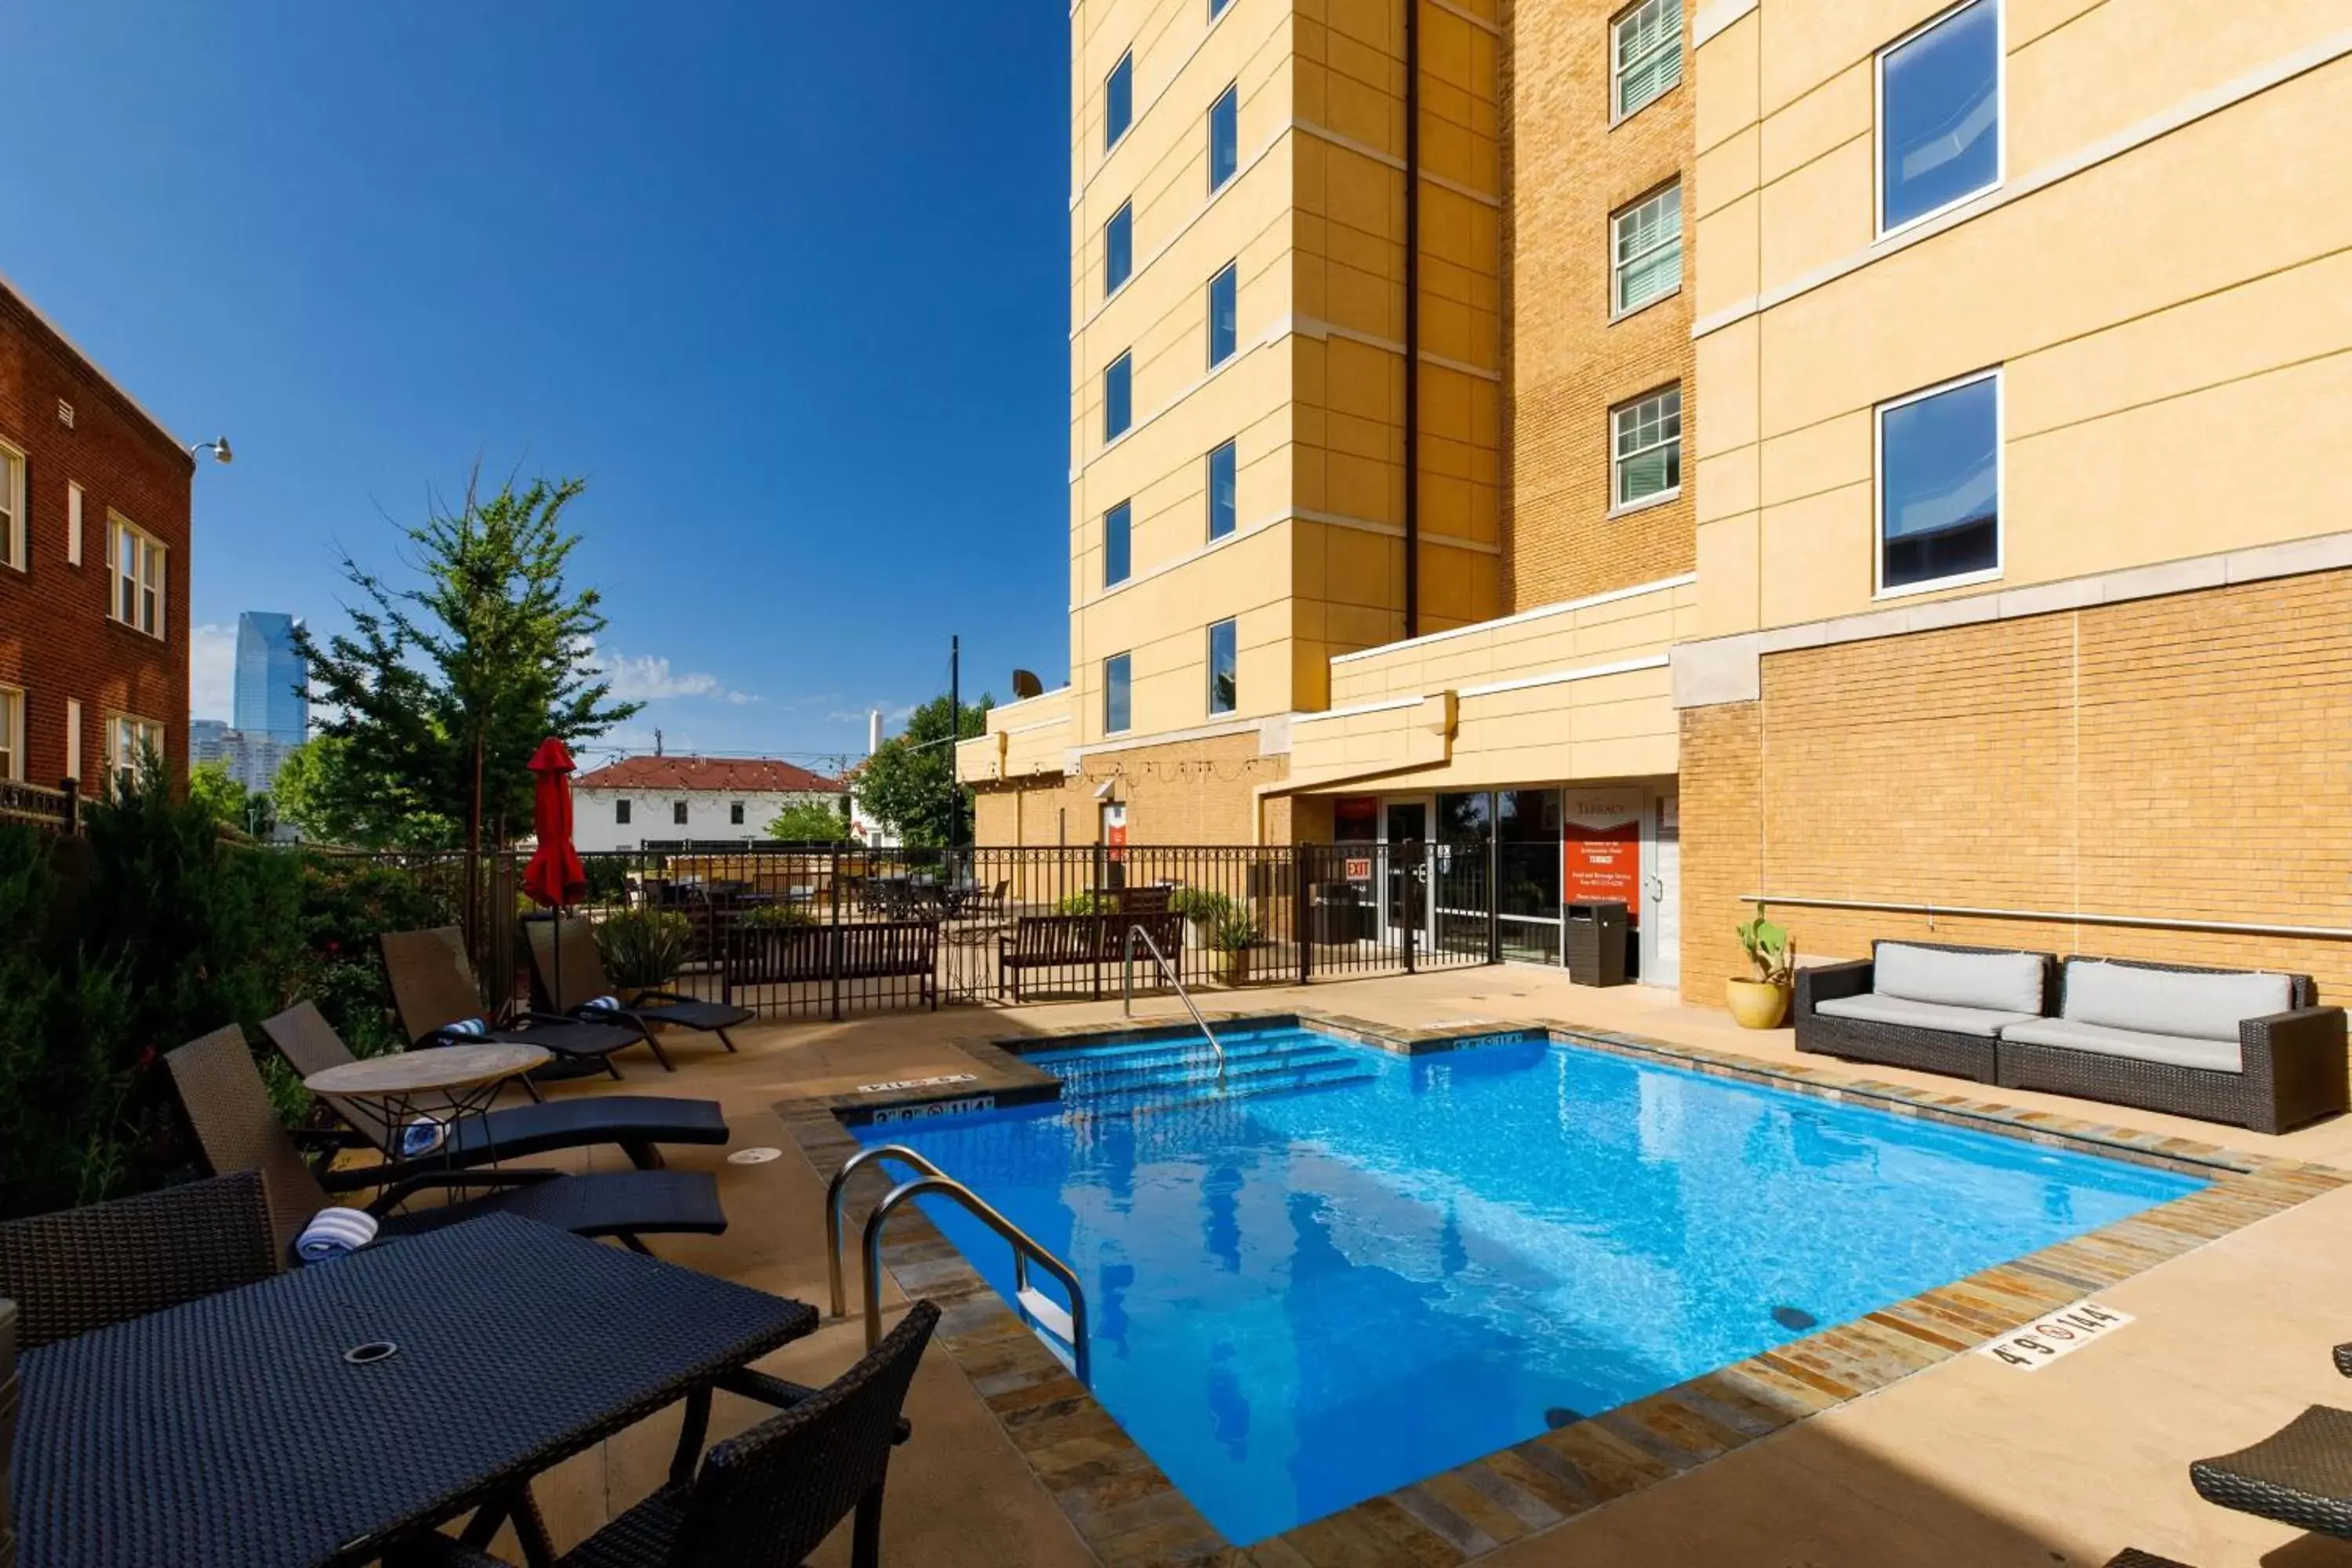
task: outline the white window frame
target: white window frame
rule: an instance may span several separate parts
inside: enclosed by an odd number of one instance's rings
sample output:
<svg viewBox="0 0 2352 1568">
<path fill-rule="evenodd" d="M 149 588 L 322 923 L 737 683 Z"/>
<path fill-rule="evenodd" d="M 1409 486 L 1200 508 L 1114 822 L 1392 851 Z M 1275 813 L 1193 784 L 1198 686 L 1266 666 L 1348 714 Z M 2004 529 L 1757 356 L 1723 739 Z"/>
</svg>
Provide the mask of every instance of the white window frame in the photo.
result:
<svg viewBox="0 0 2352 1568">
<path fill-rule="evenodd" d="M 108 713 L 103 734 L 104 753 L 103 767 L 110 788 L 122 788 L 133 759 L 126 755 L 126 740 L 142 748 L 150 743 L 168 768 L 166 731 L 162 722 L 125 712 L 116 711 Z"/>
<path fill-rule="evenodd" d="M 1664 384 L 1612 405 L 1608 411 L 1609 491 L 1611 503 L 1608 514 L 1612 519 L 1663 505 L 1678 499 L 1683 487 L 1680 479 L 1685 409 L 1678 397 L 1676 433 L 1671 443 L 1677 448 L 1677 482 L 1672 487 L 1632 501 L 1619 501 L 1619 471 L 1627 456 L 1618 450 L 1619 418 L 1669 393 L 1681 394 L 1685 384 L 1679 380 Z M 1662 440 L 1633 453 L 1634 458 L 1664 447 L 1669 443 Z"/>
<path fill-rule="evenodd" d="M 1609 225 L 1611 319 L 1612 324 L 1680 294 L 1682 289 L 1684 229 L 1679 175 L 1675 176 L 1617 209 L 1611 216 Z M 1676 217 L 1670 240 L 1662 240 L 1631 259 L 1620 258 L 1621 227 L 1637 214 L 1671 195 L 1675 197 Z M 1623 281 L 1628 267 L 1665 250 L 1670 243 L 1675 250 L 1677 277 L 1674 287 L 1630 308 L 1623 303 Z"/>
<path fill-rule="evenodd" d="M 1873 57 L 1874 118 L 1873 144 L 1874 226 L 1879 242 L 1929 223 L 2001 187 L 2006 181 L 2008 115 L 2005 6 L 2002 0 L 1959 0 L 1878 49 Z M 1885 62 L 1892 53 L 1973 6 L 1981 4 L 1994 6 L 1996 75 L 1995 170 L 1991 181 L 1932 209 L 1888 227 L 1885 219 Z"/>
<path fill-rule="evenodd" d="M 166 640 L 169 623 L 167 590 L 169 571 L 169 546 L 121 514 L 110 510 L 107 538 L 108 618 L 156 640 Z M 126 536 L 137 542 L 140 575 L 131 581 L 141 593 L 140 609 L 147 609 L 144 592 L 152 587 L 153 623 L 151 626 L 122 613 L 124 577 L 121 568 L 122 542 Z M 151 584 L 144 575 L 152 550 L 158 573 Z"/>
<path fill-rule="evenodd" d="M 10 567 L 21 573 L 27 571 L 30 533 L 26 514 L 28 499 L 27 459 L 23 450 L 12 442 L 0 439 L 0 459 L 5 462 L 5 485 L 0 485 L 0 503 L 6 505 L 7 521 L 0 526 L 0 566 Z"/>
<path fill-rule="evenodd" d="M 1873 410 L 1873 468 L 1871 529 L 1873 599 L 1899 598 L 2000 580 L 2005 573 L 2007 523 L 2005 441 L 2006 416 L 2002 367 L 1997 365 L 1968 373 L 1877 404 Z M 1890 587 L 1884 583 L 1885 473 L 1884 452 L 1885 416 L 1889 412 L 1986 379 L 1995 383 L 1994 407 L 1995 557 L 1992 567 Z"/>
<path fill-rule="evenodd" d="M 25 779 L 26 740 L 25 732 L 25 694 L 20 689 L 0 686 L 0 782 L 22 783 Z"/>
<path fill-rule="evenodd" d="M 1637 0 L 1611 17 L 1608 29 L 1610 69 L 1611 122 L 1612 127 L 1635 116 L 1681 86 L 1689 65 L 1681 0 Z M 1637 106 L 1623 108 L 1622 85 L 1626 67 L 1620 55 L 1619 39 L 1624 25 L 1654 5 L 1672 10 L 1675 26 L 1671 36 L 1680 57 L 1675 81 L 1663 88 Z M 1663 48 L 1663 43 L 1635 63 L 1644 63 Z"/>
</svg>

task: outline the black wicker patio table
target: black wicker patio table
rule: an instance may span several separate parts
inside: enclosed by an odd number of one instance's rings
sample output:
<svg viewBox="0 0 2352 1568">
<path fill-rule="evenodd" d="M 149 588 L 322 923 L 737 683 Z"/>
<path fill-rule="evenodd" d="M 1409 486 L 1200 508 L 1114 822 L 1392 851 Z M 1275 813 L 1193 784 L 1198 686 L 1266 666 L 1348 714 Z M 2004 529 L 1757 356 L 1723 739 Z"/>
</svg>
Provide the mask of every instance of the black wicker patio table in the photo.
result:
<svg viewBox="0 0 2352 1568">
<path fill-rule="evenodd" d="M 477 1510 L 469 1539 L 511 1514 L 531 1556 L 543 1542 L 527 1488 L 531 1477 L 675 1401 L 688 1401 L 678 1460 L 688 1467 L 700 1447 L 711 1392 L 752 1360 L 816 1328 L 814 1308 L 511 1216 L 493 1215 L 384 1245 L 35 1350 L 25 1355 L 13 1495 L 23 1568 L 250 1568 L 367 1563 L 390 1537 Z"/>
</svg>

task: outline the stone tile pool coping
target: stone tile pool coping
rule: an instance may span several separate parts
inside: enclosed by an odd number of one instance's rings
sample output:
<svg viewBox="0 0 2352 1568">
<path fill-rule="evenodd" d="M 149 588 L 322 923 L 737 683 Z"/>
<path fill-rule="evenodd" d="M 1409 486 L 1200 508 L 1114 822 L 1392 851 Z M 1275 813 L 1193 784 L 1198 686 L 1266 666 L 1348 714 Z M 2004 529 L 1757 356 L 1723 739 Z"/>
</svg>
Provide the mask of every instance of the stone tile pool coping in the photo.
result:
<svg viewBox="0 0 2352 1568">
<path fill-rule="evenodd" d="M 2352 1181 L 2350 1173 L 1999 1102 L 1611 1032 L 1504 1021 L 1412 1029 L 1304 1009 L 1209 1014 L 1214 1026 L 1311 1026 L 1375 1048 L 1412 1056 L 1539 1038 L 2199 1175 L 2210 1184 L 2179 1198 L 1441 1472 L 1243 1548 L 1230 1545 L 918 1208 L 901 1209 L 883 1240 L 884 1262 L 905 1294 L 937 1300 L 945 1312 L 937 1337 L 1086 1543 L 1108 1568 L 1213 1564 L 1239 1568 L 1349 1568 L 1388 1562 L 1448 1568 L 1669 1479 L 1812 1415 L 1875 1391 L 2245 1226 Z M 861 1146 L 849 1127 L 987 1095 L 998 1108 L 1059 1097 L 1059 1082 L 1023 1056 L 1192 1036 L 1190 1024 L 1125 1028 L 1083 1026 L 958 1047 L 975 1065 L 971 1079 L 783 1101 L 775 1110 L 818 1174 L 829 1180 Z M 867 1213 L 889 1183 L 871 1166 L 852 1179 L 845 1210 Z"/>
</svg>

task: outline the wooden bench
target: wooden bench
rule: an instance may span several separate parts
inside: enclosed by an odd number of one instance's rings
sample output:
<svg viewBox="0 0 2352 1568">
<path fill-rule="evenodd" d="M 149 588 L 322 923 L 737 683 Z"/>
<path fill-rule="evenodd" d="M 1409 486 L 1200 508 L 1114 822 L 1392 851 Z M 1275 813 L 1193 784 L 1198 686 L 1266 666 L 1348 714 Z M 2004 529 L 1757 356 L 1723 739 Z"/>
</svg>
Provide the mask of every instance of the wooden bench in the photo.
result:
<svg viewBox="0 0 2352 1568">
<path fill-rule="evenodd" d="M 1184 928 L 1183 916 L 1163 910 L 1152 913 L 1020 916 L 1013 931 L 999 939 L 999 996 L 1004 995 L 1009 982 L 1013 1000 L 1022 1001 L 1023 973 L 1030 970 L 1087 966 L 1092 970 L 1091 987 L 1097 999 L 1102 994 L 1102 965 L 1123 962 L 1129 929 L 1140 927 L 1171 964 L 1181 965 Z M 1145 981 L 1157 986 L 1160 977 L 1147 968 Z"/>
<path fill-rule="evenodd" d="M 936 921 L 866 921 L 764 929 L 740 925 L 734 933 L 731 983 L 740 984 L 820 983 L 833 981 L 919 976 L 923 998 L 934 1011 L 938 1005 L 937 971 L 939 927 Z"/>
</svg>

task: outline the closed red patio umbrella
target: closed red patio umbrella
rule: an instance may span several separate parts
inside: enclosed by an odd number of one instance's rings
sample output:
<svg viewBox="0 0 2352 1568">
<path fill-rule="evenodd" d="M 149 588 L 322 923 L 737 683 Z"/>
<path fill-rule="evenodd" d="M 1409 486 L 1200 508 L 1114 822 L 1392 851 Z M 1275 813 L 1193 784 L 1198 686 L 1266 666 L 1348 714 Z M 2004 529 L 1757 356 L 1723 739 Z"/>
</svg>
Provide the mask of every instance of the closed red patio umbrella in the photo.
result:
<svg viewBox="0 0 2352 1568">
<path fill-rule="evenodd" d="M 523 872 L 522 888 L 536 903 L 553 910 L 560 928 L 553 945 L 553 1001 L 560 1009 L 563 994 L 560 970 L 562 943 L 560 932 L 562 908 L 583 900 L 587 891 L 587 874 L 573 845 L 573 811 L 569 779 L 576 765 L 561 739 L 551 735 L 542 742 L 527 765 L 536 776 L 533 817 L 538 847 Z"/>
</svg>

